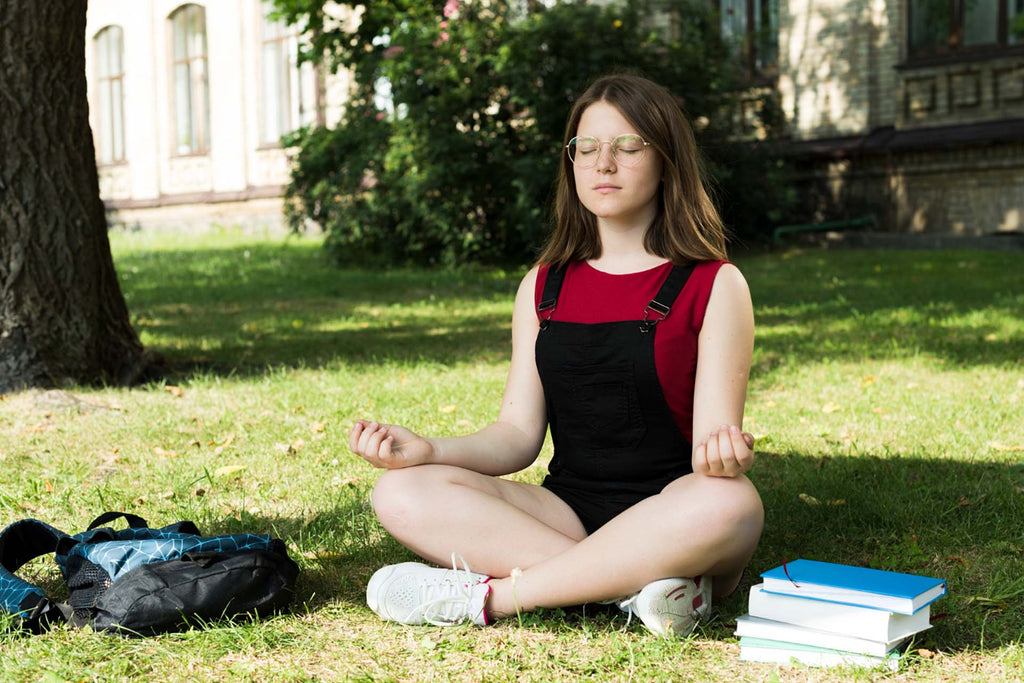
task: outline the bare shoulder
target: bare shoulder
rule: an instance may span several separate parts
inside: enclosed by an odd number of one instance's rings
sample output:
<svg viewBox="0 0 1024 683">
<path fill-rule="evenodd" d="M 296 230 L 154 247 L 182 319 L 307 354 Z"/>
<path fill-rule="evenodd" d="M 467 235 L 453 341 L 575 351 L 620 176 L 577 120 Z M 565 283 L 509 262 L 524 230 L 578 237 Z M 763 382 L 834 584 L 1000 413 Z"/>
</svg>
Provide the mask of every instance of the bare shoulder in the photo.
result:
<svg viewBox="0 0 1024 683">
<path fill-rule="evenodd" d="M 538 275 L 540 269 L 540 265 L 535 265 L 528 271 L 522 279 L 518 287 L 516 298 L 517 308 L 525 304 L 522 302 L 528 302 L 531 309 L 533 307 L 533 303 Z"/>
<path fill-rule="evenodd" d="M 741 294 L 745 293 L 749 298 L 749 289 L 746 281 L 740 270 L 734 265 L 730 263 L 724 263 L 719 269 L 716 275 L 712 291 L 723 290 L 727 292 Z"/>
<path fill-rule="evenodd" d="M 726 263 L 719 270 L 715 278 L 708 303 L 704 327 L 722 325 L 731 326 L 741 322 L 744 327 L 753 324 L 753 308 L 750 291 L 744 276 L 736 266 Z"/>
</svg>

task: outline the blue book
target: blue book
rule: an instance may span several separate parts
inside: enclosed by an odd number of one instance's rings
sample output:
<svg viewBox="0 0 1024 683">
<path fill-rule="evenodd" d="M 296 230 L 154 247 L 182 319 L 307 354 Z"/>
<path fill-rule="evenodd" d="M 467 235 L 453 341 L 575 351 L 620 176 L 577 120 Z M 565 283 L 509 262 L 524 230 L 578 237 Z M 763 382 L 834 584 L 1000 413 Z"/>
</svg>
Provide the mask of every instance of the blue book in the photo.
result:
<svg viewBox="0 0 1024 683">
<path fill-rule="evenodd" d="M 854 566 L 800 559 L 762 573 L 763 588 L 766 592 L 883 610 L 899 614 L 911 615 L 946 594 L 946 582 L 941 579 Z"/>
</svg>

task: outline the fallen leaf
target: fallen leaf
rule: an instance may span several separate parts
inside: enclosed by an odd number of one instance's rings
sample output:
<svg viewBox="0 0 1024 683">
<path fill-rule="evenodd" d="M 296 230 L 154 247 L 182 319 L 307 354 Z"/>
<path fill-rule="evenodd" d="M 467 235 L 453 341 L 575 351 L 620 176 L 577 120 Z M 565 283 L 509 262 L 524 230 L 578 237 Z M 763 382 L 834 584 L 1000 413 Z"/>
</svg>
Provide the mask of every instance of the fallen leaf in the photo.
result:
<svg viewBox="0 0 1024 683">
<path fill-rule="evenodd" d="M 440 412 L 445 413 L 452 413 L 459 408 L 455 405 L 448 405 L 440 408 Z"/>
<path fill-rule="evenodd" d="M 829 413 L 835 412 L 840 410 L 841 406 L 833 402 L 827 402 L 822 408 L 822 412 Z"/>
<path fill-rule="evenodd" d="M 958 505 L 962 507 L 967 507 L 971 505 L 970 501 L 966 496 L 962 496 L 958 501 Z"/>
<path fill-rule="evenodd" d="M 876 382 L 878 378 L 876 375 L 869 375 L 864 377 L 861 382 L 862 386 L 867 386 Z"/>
<path fill-rule="evenodd" d="M 924 648 L 920 648 L 916 651 L 918 655 L 925 659 L 930 659 L 934 658 L 935 654 L 933 651 Z"/>
<path fill-rule="evenodd" d="M 811 506 L 815 506 L 820 505 L 820 501 L 814 497 L 808 494 L 804 493 L 800 493 L 798 496 L 799 499 L 806 504 Z"/>
<path fill-rule="evenodd" d="M 247 465 L 227 465 L 219 468 L 214 471 L 214 475 L 217 477 L 227 476 L 246 469 Z"/>
<path fill-rule="evenodd" d="M 296 451 L 292 445 L 282 443 L 278 443 L 273 446 L 274 450 L 283 454 L 288 455 L 294 454 Z"/>
<path fill-rule="evenodd" d="M 177 398 L 182 398 L 184 394 L 183 390 L 180 387 L 172 385 L 167 385 L 163 388 L 167 391 L 173 396 Z"/>
<path fill-rule="evenodd" d="M 49 481 L 47 480 L 45 481 L 44 482 L 44 488 L 47 493 L 52 493 L 54 492 L 54 488 L 53 484 Z"/>
<path fill-rule="evenodd" d="M 160 457 L 176 457 L 179 452 L 171 450 L 166 450 L 156 446 L 153 450 L 154 454 Z"/>
<path fill-rule="evenodd" d="M 997 451 L 1001 451 L 1005 452 L 1012 451 L 1024 451 L 1024 446 L 1020 445 L 1009 445 L 994 441 L 990 441 L 987 445 L 991 448 Z"/>
<path fill-rule="evenodd" d="M 313 422 L 311 426 L 314 433 L 321 433 L 325 432 L 326 428 L 326 424 L 321 422 Z"/>
<path fill-rule="evenodd" d="M 226 438 L 219 444 L 224 447 L 225 447 L 231 444 L 235 439 L 235 435 L 233 432 L 228 434 Z"/>
</svg>

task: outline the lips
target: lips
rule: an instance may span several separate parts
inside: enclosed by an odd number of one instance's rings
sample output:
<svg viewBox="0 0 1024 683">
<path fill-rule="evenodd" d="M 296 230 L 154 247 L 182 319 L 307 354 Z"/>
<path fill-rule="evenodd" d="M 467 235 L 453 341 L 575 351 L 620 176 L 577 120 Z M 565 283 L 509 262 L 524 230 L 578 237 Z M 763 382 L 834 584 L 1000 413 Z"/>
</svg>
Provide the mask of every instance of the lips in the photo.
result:
<svg viewBox="0 0 1024 683">
<path fill-rule="evenodd" d="M 620 190 L 622 187 L 610 184 L 601 184 L 593 187 L 594 191 L 602 193 L 606 193 L 617 190 Z"/>
</svg>

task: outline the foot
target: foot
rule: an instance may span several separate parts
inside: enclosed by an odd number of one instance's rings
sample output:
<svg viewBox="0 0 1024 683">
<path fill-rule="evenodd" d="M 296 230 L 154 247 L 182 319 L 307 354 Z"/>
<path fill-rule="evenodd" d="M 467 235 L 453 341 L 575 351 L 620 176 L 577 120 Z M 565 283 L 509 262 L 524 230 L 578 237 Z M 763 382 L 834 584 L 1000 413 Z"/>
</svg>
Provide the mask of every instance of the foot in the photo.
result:
<svg viewBox="0 0 1024 683">
<path fill-rule="evenodd" d="M 692 632 L 698 620 L 708 612 L 711 602 L 711 580 L 699 576 L 695 578 L 672 578 L 659 580 L 648 584 L 637 594 L 619 602 L 618 606 L 631 616 L 636 615 L 649 630 L 661 636 L 672 637 L 686 637 Z"/>
<path fill-rule="evenodd" d="M 374 573 L 367 586 L 367 605 L 377 614 L 384 619 L 410 625 L 430 625 L 448 626 L 466 622 L 482 625 L 488 624 L 484 608 L 491 589 L 487 582 L 491 577 L 471 572 L 465 564 L 459 570 L 453 553 L 453 569 L 441 569 L 413 562 L 385 566 Z"/>
</svg>

